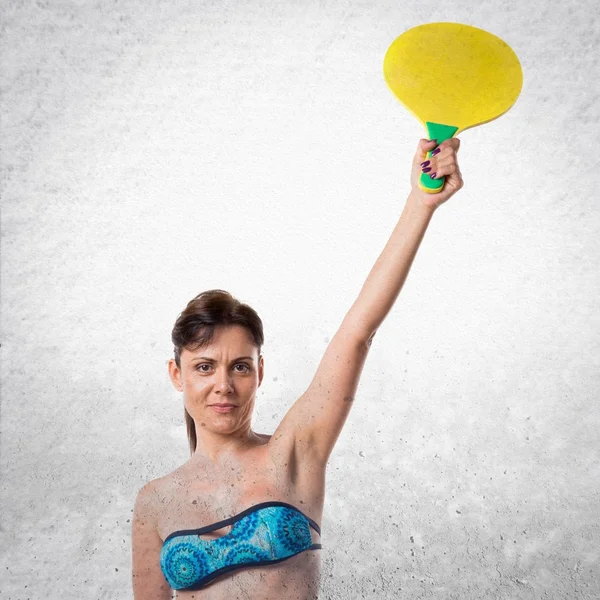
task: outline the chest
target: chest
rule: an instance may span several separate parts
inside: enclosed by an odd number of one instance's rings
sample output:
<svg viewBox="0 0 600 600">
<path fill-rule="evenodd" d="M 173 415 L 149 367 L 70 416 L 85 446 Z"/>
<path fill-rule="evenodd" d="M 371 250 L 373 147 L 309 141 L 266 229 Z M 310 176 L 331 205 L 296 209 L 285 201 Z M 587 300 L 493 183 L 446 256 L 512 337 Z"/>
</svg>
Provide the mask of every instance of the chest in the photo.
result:
<svg viewBox="0 0 600 600">
<path fill-rule="evenodd" d="M 173 531 L 200 528 L 226 519 L 241 512 L 249 507 L 271 499 L 294 502 L 296 498 L 294 487 L 286 476 L 271 462 L 258 455 L 243 465 L 226 465 L 216 470 L 190 469 L 175 475 L 165 482 L 162 490 L 158 518 L 158 534 L 163 541 Z M 222 528 L 202 535 L 206 539 L 215 539 L 223 536 L 231 531 L 233 526 L 229 525 Z"/>
<path fill-rule="evenodd" d="M 191 589 L 203 589 L 203 596 L 219 598 L 237 598 L 241 587 L 251 596 L 271 599 L 289 597 L 291 590 L 298 599 L 317 597 L 311 592 L 317 581 L 319 558 L 320 539 L 318 523 L 321 519 L 324 487 L 324 474 L 309 467 L 310 463 L 289 460 L 284 453 L 268 454 L 258 452 L 242 464 L 223 465 L 218 469 L 179 470 L 165 478 L 160 497 L 158 532 L 163 542 L 160 558 L 161 569 L 170 585 L 183 597 Z"/>
</svg>

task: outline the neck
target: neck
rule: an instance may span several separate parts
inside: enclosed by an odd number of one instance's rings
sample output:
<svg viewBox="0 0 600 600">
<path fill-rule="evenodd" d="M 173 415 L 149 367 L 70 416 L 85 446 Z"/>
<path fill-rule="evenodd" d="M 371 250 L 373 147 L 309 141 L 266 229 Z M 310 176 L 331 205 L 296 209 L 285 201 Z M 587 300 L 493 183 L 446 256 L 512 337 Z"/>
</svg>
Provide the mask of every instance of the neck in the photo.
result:
<svg viewBox="0 0 600 600">
<path fill-rule="evenodd" d="M 196 449 L 190 460 L 191 463 L 210 462 L 216 466 L 231 459 L 238 457 L 242 452 L 250 447 L 258 444 L 260 438 L 251 428 L 249 424 L 244 428 L 229 434 L 221 434 L 217 432 L 207 431 L 205 427 L 199 427 L 196 423 L 196 434 L 197 440 Z"/>
</svg>

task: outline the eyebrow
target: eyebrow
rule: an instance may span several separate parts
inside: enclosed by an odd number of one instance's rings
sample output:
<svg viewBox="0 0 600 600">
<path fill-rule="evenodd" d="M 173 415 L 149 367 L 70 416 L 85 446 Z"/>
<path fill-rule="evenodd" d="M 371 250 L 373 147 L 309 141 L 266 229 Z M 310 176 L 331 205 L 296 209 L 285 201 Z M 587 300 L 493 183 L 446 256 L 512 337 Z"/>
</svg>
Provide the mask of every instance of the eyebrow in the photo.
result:
<svg viewBox="0 0 600 600">
<path fill-rule="evenodd" d="M 197 357 L 191 360 L 195 361 L 204 360 L 211 362 L 218 362 L 214 359 L 209 357 Z M 254 361 L 253 357 L 247 356 L 243 356 L 232 360 L 232 362 L 234 362 L 245 359 L 249 359 L 250 361 Z"/>
</svg>

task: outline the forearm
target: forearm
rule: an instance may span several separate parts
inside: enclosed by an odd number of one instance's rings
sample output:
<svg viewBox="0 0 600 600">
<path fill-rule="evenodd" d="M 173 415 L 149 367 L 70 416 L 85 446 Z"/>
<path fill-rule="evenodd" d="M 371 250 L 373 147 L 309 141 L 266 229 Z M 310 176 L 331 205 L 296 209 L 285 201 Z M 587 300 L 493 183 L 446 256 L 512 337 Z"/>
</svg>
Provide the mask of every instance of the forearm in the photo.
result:
<svg viewBox="0 0 600 600">
<path fill-rule="evenodd" d="M 410 193 L 400 218 L 383 250 L 371 270 L 356 300 L 345 317 L 343 325 L 367 339 L 377 330 L 393 306 L 403 286 L 419 247 L 435 209 L 423 205 Z"/>
</svg>

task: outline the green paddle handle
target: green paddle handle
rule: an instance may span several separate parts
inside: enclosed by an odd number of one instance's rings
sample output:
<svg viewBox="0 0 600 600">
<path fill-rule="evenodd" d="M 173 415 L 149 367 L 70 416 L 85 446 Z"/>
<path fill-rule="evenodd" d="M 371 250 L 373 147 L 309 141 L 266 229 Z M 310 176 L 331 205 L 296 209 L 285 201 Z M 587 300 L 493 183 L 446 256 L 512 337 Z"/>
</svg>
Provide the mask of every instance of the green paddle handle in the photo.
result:
<svg viewBox="0 0 600 600">
<path fill-rule="evenodd" d="M 458 131 L 458 127 L 435 123 L 430 122 L 426 122 L 428 135 L 428 139 L 435 139 L 440 144 L 444 141 L 451 138 Z M 430 173 L 424 173 L 422 172 L 419 179 L 419 187 L 424 191 L 428 193 L 438 193 L 443 189 L 445 182 L 445 177 L 441 177 L 434 179 L 430 178 Z M 430 158 L 433 150 L 426 153 L 426 160 Z"/>
</svg>

